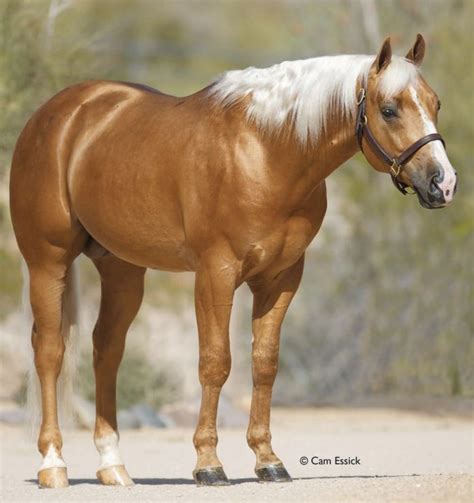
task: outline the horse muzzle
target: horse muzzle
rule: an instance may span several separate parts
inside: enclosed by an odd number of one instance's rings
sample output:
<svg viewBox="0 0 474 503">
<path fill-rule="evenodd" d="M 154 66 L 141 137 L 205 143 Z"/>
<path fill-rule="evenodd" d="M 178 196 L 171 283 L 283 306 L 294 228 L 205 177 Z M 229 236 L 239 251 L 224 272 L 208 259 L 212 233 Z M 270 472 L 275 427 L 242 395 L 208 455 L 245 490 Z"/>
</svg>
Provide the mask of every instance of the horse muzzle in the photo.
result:
<svg viewBox="0 0 474 503">
<path fill-rule="evenodd" d="M 421 206 L 428 209 L 437 209 L 445 207 L 451 202 L 457 189 L 457 177 L 454 171 L 454 179 L 449 181 L 445 180 L 445 171 L 440 167 L 425 180 L 418 180 L 411 184 L 417 196 Z"/>
</svg>

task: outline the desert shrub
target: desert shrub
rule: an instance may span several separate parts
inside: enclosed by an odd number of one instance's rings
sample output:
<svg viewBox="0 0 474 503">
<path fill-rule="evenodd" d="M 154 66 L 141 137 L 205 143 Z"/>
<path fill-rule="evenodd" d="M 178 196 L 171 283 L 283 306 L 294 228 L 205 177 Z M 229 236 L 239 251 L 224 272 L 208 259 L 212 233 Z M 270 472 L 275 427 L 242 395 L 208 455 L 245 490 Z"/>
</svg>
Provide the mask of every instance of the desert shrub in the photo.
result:
<svg viewBox="0 0 474 503">
<path fill-rule="evenodd" d="M 126 349 L 119 371 L 117 382 L 117 403 L 118 409 L 124 409 L 139 403 L 146 404 L 156 409 L 173 400 L 180 390 L 180 381 L 172 372 L 169 366 L 156 366 L 150 363 L 144 350 L 134 346 Z M 92 357 L 90 353 L 83 352 L 80 357 L 77 374 L 77 379 L 75 388 L 78 393 L 88 400 L 95 401 L 95 381 L 92 362 Z"/>
</svg>

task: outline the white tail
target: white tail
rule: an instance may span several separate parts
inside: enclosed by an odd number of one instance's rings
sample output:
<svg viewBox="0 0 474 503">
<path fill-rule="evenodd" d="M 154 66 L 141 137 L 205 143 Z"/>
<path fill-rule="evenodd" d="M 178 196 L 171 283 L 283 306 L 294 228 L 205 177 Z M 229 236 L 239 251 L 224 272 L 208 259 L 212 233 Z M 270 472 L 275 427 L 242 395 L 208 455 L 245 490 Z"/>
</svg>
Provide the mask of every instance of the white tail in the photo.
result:
<svg viewBox="0 0 474 503">
<path fill-rule="evenodd" d="M 76 366 L 76 358 L 78 343 L 79 320 L 78 311 L 78 293 L 77 266 L 73 263 L 68 270 L 65 290 L 63 294 L 61 333 L 65 343 L 65 352 L 61 371 L 57 385 L 57 397 L 59 421 L 61 426 L 70 426 L 73 422 L 73 377 Z M 28 374 L 27 409 L 31 433 L 35 436 L 41 422 L 41 396 L 39 379 L 35 368 L 33 351 L 31 351 L 31 357 Z M 23 291 L 23 307 L 28 312 L 32 323 L 31 309 L 29 302 L 29 282 L 26 264 L 24 264 L 23 271 L 24 280 Z"/>
</svg>

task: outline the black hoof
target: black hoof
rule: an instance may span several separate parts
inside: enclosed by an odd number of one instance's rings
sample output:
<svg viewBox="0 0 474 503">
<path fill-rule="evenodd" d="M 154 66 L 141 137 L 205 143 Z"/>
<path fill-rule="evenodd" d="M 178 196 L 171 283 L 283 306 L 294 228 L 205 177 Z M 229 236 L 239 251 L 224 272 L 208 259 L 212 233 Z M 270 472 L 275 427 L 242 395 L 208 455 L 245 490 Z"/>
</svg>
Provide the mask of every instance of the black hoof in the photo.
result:
<svg viewBox="0 0 474 503">
<path fill-rule="evenodd" d="M 222 486 L 229 485 L 230 483 L 222 467 L 216 467 L 212 468 L 207 468 L 193 471 L 193 477 L 195 481 L 198 486 Z"/>
<path fill-rule="evenodd" d="M 260 482 L 292 482 L 292 479 L 283 465 L 284 464 L 271 464 L 255 470 L 255 472 Z"/>
</svg>

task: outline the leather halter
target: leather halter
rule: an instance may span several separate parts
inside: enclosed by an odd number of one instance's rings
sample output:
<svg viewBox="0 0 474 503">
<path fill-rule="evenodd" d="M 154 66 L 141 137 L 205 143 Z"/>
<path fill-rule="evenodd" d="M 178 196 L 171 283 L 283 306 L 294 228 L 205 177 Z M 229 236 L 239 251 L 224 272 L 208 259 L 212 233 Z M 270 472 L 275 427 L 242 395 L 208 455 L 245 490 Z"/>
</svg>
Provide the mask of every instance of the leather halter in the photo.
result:
<svg viewBox="0 0 474 503">
<path fill-rule="evenodd" d="M 445 148 L 445 142 L 440 134 L 434 133 L 424 136 L 415 142 L 405 150 L 398 156 L 389 155 L 375 138 L 368 125 L 365 110 L 366 109 L 365 102 L 367 93 L 366 88 L 361 88 L 358 96 L 357 103 L 358 107 L 355 132 L 360 149 L 363 153 L 362 141 L 365 137 L 367 143 L 375 154 L 386 164 L 390 167 L 390 173 L 392 181 L 397 189 L 404 194 L 409 194 L 405 189 L 409 186 L 397 179 L 400 173 L 402 168 L 414 155 L 421 147 L 430 142 L 440 140 Z"/>
</svg>

